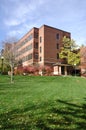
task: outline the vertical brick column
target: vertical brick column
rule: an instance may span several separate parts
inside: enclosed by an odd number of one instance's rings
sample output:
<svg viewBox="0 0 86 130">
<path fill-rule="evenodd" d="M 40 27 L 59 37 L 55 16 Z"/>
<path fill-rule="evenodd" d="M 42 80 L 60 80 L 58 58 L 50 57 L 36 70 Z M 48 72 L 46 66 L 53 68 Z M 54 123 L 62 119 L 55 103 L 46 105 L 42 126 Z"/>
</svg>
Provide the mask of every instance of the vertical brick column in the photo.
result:
<svg viewBox="0 0 86 130">
<path fill-rule="evenodd" d="M 59 75 L 61 75 L 61 66 L 59 66 Z"/>
</svg>

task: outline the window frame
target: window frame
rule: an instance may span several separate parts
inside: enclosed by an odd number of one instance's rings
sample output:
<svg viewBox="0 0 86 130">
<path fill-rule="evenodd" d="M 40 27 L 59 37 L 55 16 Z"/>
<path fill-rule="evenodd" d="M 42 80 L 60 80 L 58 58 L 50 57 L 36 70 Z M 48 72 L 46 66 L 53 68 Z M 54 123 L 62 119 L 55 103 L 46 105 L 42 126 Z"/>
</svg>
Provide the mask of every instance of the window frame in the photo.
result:
<svg viewBox="0 0 86 130">
<path fill-rule="evenodd" d="M 42 57 L 40 55 L 40 61 L 42 61 Z"/>
<path fill-rule="evenodd" d="M 57 49 L 61 48 L 59 47 L 59 43 L 57 43 L 56 46 Z"/>
<path fill-rule="evenodd" d="M 59 59 L 59 53 L 57 53 L 57 59 Z"/>
<path fill-rule="evenodd" d="M 60 34 L 58 32 L 56 35 L 56 39 L 60 40 L 58 39 L 60 39 Z"/>
<path fill-rule="evenodd" d="M 42 43 L 42 36 L 40 36 L 40 43 Z"/>
<path fill-rule="evenodd" d="M 42 51 L 42 47 L 40 45 L 40 54 Z"/>
</svg>

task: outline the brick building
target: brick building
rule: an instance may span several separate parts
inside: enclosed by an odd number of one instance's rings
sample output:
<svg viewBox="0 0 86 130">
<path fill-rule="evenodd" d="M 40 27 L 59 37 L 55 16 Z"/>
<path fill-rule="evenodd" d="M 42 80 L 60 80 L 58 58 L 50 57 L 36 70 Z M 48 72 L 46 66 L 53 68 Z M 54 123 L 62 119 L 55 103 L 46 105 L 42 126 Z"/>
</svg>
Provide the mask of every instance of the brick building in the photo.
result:
<svg viewBox="0 0 86 130">
<path fill-rule="evenodd" d="M 62 44 L 62 40 L 64 36 L 68 37 L 69 39 L 71 36 L 72 35 L 68 32 L 52 27 L 45 25 L 44 25 L 39 28 L 35 28 L 35 27 L 33 28 L 24 36 L 17 42 L 15 46 L 16 50 L 16 59 L 19 60 L 17 61 L 22 60 L 23 66 L 28 65 L 36 65 L 36 64 L 44 66 L 45 65 L 52 65 L 58 62 L 60 63 L 62 62 L 60 58 L 59 60 L 59 54 L 60 50 L 63 45 Z"/>
<path fill-rule="evenodd" d="M 80 64 L 81 73 L 82 75 L 85 74 L 86 76 L 86 47 L 82 47 L 80 50 L 81 63 Z"/>
</svg>

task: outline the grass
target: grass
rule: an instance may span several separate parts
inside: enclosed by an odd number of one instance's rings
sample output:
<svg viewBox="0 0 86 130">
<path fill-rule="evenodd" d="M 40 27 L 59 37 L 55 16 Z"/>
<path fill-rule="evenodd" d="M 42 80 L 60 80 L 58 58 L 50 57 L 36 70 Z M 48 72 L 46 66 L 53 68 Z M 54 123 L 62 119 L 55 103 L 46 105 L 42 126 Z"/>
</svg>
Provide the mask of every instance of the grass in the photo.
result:
<svg viewBox="0 0 86 130">
<path fill-rule="evenodd" d="M 85 130 L 86 128 L 86 80 L 85 78 L 75 77 L 57 77 L 52 76 L 50 77 L 44 76 L 46 77 L 37 76 L 39 77 L 31 76 L 15 76 L 14 79 L 14 83 L 10 85 L 10 77 L 8 76 L 0 76 L 0 129 L 3 130 Z"/>
</svg>

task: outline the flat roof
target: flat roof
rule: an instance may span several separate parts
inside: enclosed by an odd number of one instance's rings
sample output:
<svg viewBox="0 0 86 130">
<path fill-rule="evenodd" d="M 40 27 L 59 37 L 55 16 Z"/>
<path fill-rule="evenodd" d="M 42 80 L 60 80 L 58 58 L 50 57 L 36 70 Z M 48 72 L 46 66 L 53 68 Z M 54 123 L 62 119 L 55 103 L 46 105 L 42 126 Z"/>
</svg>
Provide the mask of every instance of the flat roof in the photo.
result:
<svg viewBox="0 0 86 130">
<path fill-rule="evenodd" d="M 43 24 L 39 29 L 44 26 L 48 27 L 49 28 L 50 28 L 61 31 L 71 34 L 70 32 L 62 30 L 63 29 L 58 29 L 58 28 L 47 25 Z"/>
</svg>

